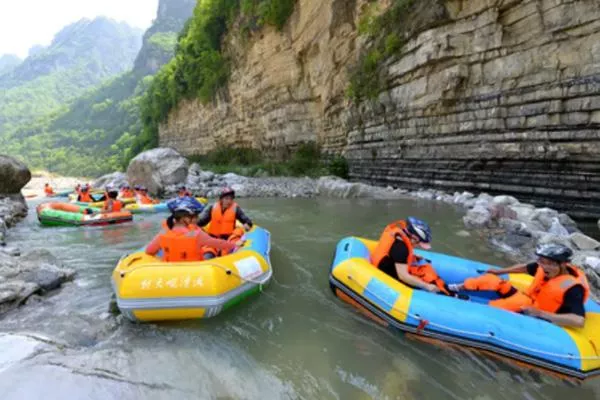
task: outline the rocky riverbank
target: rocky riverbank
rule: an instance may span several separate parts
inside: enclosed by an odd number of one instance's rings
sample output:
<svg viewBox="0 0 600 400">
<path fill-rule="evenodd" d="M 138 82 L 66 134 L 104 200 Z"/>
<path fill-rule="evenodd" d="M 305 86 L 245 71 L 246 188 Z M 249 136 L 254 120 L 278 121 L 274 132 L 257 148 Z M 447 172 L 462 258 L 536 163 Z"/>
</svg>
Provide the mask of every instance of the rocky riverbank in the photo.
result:
<svg viewBox="0 0 600 400">
<path fill-rule="evenodd" d="M 22 194 L 26 197 L 30 197 L 45 196 L 44 189 L 44 185 L 49 182 L 55 192 L 58 192 L 66 190 L 71 190 L 78 184 L 91 181 L 87 178 L 67 177 L 59 176 L 43 171 L 32 172 L 31 180 L 22 188 Z"/>
<path fill-rule="evenodd" d="M 72 279 L 75 271 L 65 268 L 48 250 L 36 249 L 22 255 L 18 247 L 7 245 L 8 228 L 13 226 L 27 215 L 28 209 L 21 191 L 31 179 L 31 173 L 25 165 L 10 157 L 0 155 L 0 315 L 29 301 L 32 297 L 45 294 L 58 288 L 65 282 Z"/>
</svg>

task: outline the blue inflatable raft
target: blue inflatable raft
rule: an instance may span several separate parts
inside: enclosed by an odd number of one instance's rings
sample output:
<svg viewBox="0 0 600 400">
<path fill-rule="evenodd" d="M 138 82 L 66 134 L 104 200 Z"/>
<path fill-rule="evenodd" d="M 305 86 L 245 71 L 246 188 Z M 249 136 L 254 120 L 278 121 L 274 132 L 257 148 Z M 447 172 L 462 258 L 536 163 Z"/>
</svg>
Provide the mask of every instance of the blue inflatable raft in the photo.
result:
<svg viewBox="0 0 600 400">
<path fill-rule="evenodd" d="M 544 369 L 565 376 L 582 379 L 600 374 L 600 305 L 591 299 L 586 302 L 586 322 L 583 328 L 564 328 L 543 320 L 490 307 L 486 304 L 497 297 L 494 292 L 471 292 L 469 301 L 413 289 L 383 273 L 370 263 L 370 257 L 376 246 L 376 242 L 351 236 L 338 244 L 330 272 L 330 285 L 336 296 L 360 310 L 376 321 L 395 330 L 409 332 L 423 337 L 462 345 L 496 354 L 523 364 Z M 474 261 L 432 252 L 416 251 L 422 256 L 430 260 L 440 277 L 449 283 L 458 283 L 483 273 L 494 266 Z M 510 274 L 502 277 L 520 289 L 524 289 L 531 283 L 532 277 L 524 274 Z"/>
</svg>

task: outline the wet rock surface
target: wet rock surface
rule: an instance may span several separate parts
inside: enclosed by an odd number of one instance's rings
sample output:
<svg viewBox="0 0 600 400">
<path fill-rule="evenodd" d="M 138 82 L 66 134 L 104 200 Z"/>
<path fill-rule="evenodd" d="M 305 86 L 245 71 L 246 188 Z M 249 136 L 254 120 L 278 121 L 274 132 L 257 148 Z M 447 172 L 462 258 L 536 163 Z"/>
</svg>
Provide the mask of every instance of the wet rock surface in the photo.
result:
<svg viewBox="0 0 600 400">
<path fill-rule="evenodd" d="M 72 269 L 65 268 L 59 260 L 46 250 L 38 249 L 21 256 L 8 254 L 0 251 L 0 315 L 22 305 L 34 294 L 44 294 L 57 289 L 64 283 L 73 279 L 75 273 Z"/>
</svg>

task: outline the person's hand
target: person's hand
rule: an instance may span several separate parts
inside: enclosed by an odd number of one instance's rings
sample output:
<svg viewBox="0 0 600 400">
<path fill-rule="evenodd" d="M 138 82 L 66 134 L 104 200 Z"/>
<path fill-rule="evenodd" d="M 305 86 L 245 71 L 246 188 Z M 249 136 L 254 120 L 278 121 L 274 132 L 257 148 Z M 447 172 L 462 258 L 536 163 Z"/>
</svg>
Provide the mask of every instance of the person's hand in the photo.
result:
<svg viewBox="0 0 600 400">
<path fill-rule="evenodd" d="M 485 273 L 495 275 L 500 275 L 501 273 L 501 271 L 499 269 L 491 268 L 487 270 L 486 269 Z"/>
<path fill-rule="evenodd" d="M 240 240 L 239 240 L 234 243 L 236 247 L 240 248 L 245 244 L 246 240 L 242 239 Z"/>
<path fill-rule="evenodd" d="M 436 293 L 440 292 L 440 289 L 435 285 L 431 284 L 427 284 L 424 289 L 429 292 L 432 293 Z"/>
<path fill-rule="evenodd" d="M 248 224 L 244 224 L 243 226 L 245 230 L 245 231 L 249 231 L 253 228 Z"/>
<path fill-rule="evenodd" d="M 533 317 L 542 317 L 544 312 L 536 308 L 528 306 L 521 308 L 522 313 Z"/>
</svg>

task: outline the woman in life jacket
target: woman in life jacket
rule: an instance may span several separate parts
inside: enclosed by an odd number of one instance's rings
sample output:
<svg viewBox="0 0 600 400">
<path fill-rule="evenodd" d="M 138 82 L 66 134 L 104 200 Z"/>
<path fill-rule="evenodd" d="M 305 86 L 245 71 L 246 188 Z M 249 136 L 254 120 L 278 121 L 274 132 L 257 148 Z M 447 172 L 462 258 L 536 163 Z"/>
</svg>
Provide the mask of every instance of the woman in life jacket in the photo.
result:
<svg viewBox="0 0 600 400">
<path fill-rule="evenodd" d="M 138 204 L 145 205 L 149 205 L 157 203 L 148 195 L 148 189 L 145 187 L 140 187 L 137 193 L 136 194 L 136 199 Z"/>
<path fill-rule="evenodd" d="M 104 204 L 102 210 L 103 213 L 120 212 L 123 208 L 123 203 L 117 199 L 119 193 L 117 189 L 112 187 L 106 187 L 106 199 L 104 200 Z"/>
<path fill-rule="evenodd" d="M 233 189 L 229 188 L 224 188 L 220 194 L 219 201 L 212 205 L 205 208 L 197 223 L 201 227 L 205 227 L 208 225 L 207 232 L 213 237 L 231 241 L 236 241 L 243 235 L 243 231 L 236 230 L 236 222 L 240 221 L 243 225 L 245 231 L 252 229 L 253 223 L 245 214 L 241 208 L 235 202 L 235 193 Z M 204 251 L 204 255 L 205 259 L 214 258 L 225 254 L 209 246 Z"/>
<path fill-rule="evenodd" d="M 431 230 L 428 224 L 414 217 L 409 217 L 405 220 L 397 221 L 389 225 L 384 229 L 377 246 L 372 256 L 372 264 L 390 276 L 412 287 L 418 288 L 435 293 L 440 292 L 447 295 L 456 295 L 437 274 L 433 266 L 414 253 L 414 247 L 419 247 L 425 249 L 430 249 L 431 235 Z"/>
<path fill-rule="evenodd" d="M 213 238 L 201 229 L 194 223 L 197 215 L 196 211 L 183 203 L 175 208 L 172 215 L 168 218 L 161 231 L 150 243 L 146 248 L 145 252 L 150 255 L 157 255 L 162 249 L 163 255 L 163 261 L 170 262 L 200 261 L 203 260 L 202 249 L 206 246 L 210 246 L 220 250 L 233 251 L 237 247 L 243 246 L 244 241 L 231 242 Z"/>
<path fill-rule="evenodd" d="M 489 302 L 490 306 L 541 318 L 565 327 L 583 327 L 585 322 L 585 311 L 584 304 L 589 296 L 589 286 L 584 272 L 570 263 L 573 252 L 568 247 L 558 244 L 543 244 L 536 248 L 537 261 L 527 264 L 519 264 L 511 267 L 500 269 L 490 269 L 482 276 L 467 279 L 464 283 L 450 286 L 452 290 L 496 291 L 500 298 Z M 524 292 L 519 291 L 508 282 L 497 276 L 509 273 L 528 273 L 534 277 L 533 282 Z"/>
<path fill-rule="evenodd" d="M 54 191 L 52 187 L 49 183 L 46 183 L 44 186 L 44 192 L 47 197 L 50 197 L 54 195 Z"/>
<path fill-rule="evenodd" d="M 79 202 L 91 203 L 95 201 L 91 195 L 88 186 L 82 186 L 80 190 L 77 200 Z"/>
</svg>

